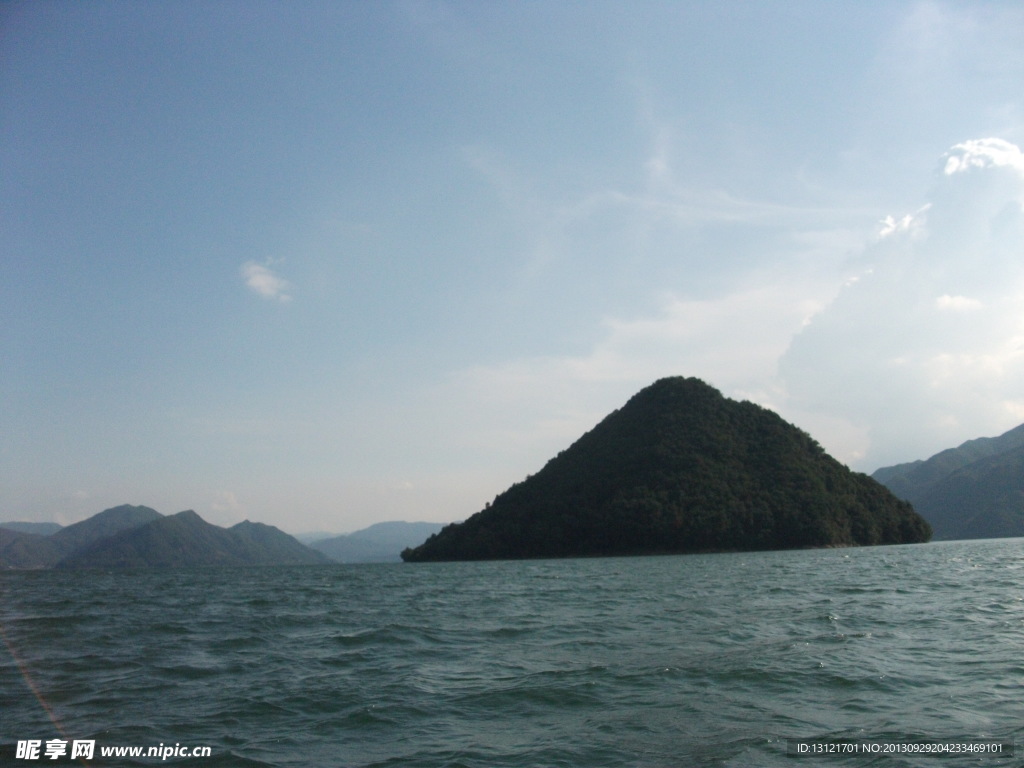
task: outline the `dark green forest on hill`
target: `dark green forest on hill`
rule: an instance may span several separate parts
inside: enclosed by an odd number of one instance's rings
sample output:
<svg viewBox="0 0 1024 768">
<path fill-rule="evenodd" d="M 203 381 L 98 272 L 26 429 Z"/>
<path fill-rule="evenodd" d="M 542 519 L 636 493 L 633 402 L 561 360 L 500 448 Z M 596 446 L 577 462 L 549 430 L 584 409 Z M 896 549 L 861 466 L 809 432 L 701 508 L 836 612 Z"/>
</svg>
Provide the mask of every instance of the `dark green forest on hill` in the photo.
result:
<svg viewBox="0 0 1024 768">
<path fill-rule="evenodd" d="M 930 527 L 910 506 L 866 475 L 854 473 L 827 454 L 810 436 L 758 404 L 728 400 L 715 389 L 697 379 L 669 378 L 647 387 L 533 475 L 497 496 L 489 506 L 462 523 L 450 525 L 418 547 L 402 553 L 407 561 L 618 555 L 862 545 L 922 542 L 930 538 Z"/>
</svg>

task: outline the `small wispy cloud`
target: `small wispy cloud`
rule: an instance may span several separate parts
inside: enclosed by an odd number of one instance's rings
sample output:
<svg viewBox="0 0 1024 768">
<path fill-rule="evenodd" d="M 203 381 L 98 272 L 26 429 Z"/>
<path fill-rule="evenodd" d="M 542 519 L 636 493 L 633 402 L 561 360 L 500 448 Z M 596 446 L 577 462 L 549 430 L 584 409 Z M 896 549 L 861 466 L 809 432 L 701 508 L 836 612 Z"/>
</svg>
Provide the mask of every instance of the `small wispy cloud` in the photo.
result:
<svg viewBox="0 0 1024 768">
<path fill-rule="evenodd" d="M 928 204 L 911 214 L 907 214 L 898 219 L 891 215 L 885 217 L 880 223 L 879 239 L 883 239 L 899 233 L 907 232 L 913 234 L 920 234 L 926 219 L 927 212 L 932 204 Z"/>
<path fill-rule="evenodd" d="M 266 299 L 286 303 L 292 300 L 290 283 L 277 275 L 266 265 L 250 261 L 242 265 L 241 273 L 247 287 L 255 293 Z"/>
<path fill-rule="evenodd" d="M 211 510 L 218 512 L 232 512 L 241 510 L 241 505 L 233 491 L 218 491 L 210 503 Z"/>
<path fill-rule="evenodd" d="M 976 310 L 982 308 L 984 304 L 976 299 L 963 296 L 953 296 L 946 294 L 936 298 L 936 306 L 939 310 L 946 311 L 963 312 Z"/>
</svg>

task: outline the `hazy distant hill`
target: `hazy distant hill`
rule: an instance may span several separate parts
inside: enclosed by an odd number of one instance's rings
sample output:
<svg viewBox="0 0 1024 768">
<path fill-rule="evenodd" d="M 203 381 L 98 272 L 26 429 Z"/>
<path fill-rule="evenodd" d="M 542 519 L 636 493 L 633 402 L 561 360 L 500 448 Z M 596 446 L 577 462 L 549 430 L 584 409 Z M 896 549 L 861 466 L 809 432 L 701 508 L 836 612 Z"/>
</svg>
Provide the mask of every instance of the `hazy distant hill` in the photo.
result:
<svg viewBox="0 0 1024 768">
<path fill-rule="evenodd" d="M 442 525 L 436 523 L 391 521 L 375 524 L 354 533 L 313 541 L 309 546 L 325 554 L 336 561 L 346 563 L 375 562 L 400 562 L 400 553 L 405 549 L 418 545 L 424 541 L 431 535 L 441 530 Z"/>
<path fill-rule="evenodd" d="M 299 564 L 322 564 L 331 562 L 330 558 L 319 553 L 274 526 L 245 520 L 226 530 L 244 544 L 244 555 L 248 563 L 254 565 Z"/>
<path fill-rule="evenodd" d="M 979 460 L 1006 452 L 1024 445 L 1024 425 L 1021 425 L 997 437 L 972 439 L 957 447 L 944 450 L 927 459 L 881 468 L 875 471 L 871 476 L 883 483 L 900 496 L 915 495 L 959 469 Z"/>
<path fill-rule="evenodd" d="M 303 545 L 290 536 L 271 526 L 246 521 L 226 529 L 207 523 L 192 510 L 166 517 L 148 507 L 124 505 L 100 513 L 48 536 L 0 528 L 0 568 L 32 568 L 198 567 L 212 565 L 280 565 L 330 563 L 329 558 Z"/>
<path fill-rule="evenodd" d="M 65 555 L 121 532 L 135 528 L 162 517 L 155 509 L 144 506 L 121 505 L 101 512 L 78 523 L 65 527 L 53 534 L 50 538 Z"/>
<path fill-rule="evenodd" d="M 226 529 L 208 523 L 192 510 L 187 510 L 114 535 L 77 550 L 59 563 L 57 567 L 68 568 L 204 567 L 209 566 L 316 564 L 331 562 L 327 557 L 306 547 L 290 536 L 273 527 L 246 521 Z"/>
<path fill-rule="evenodd" d="M 0 527 L 0 568 L 17 568 L 22 569 L 51 567 L 61 558 L 61 550 L 48 537 L 33 533 L 27 533 Z"/>
<path fill-rule="evenodd" d="M 50 540 L 49 536 L 61 529 L 61 525 L 54 523 L 9 522 L 0 524 L 0 568 L 34 568 L 49 567 L 59 560 L 63 551 L 59 545 Z"/>
<path fill-rule="evenodd" d="M 144 524 L 162 516 L 150 507 L 123 505 L 102 512 L 78 523 L 61 528 L 48 536 L 42 536 L 0 529 L 0 568 L 43 568 L 52 567 L 63 558 L 86 546 L 115 534 Z"/>
<path fill-rule="evenodd" d="M 308 546 L 314 542 L 336 537 L 340 535 L 335 531 L 307 531 L 303 532 L 291 534 L 295 539 Z"/>
<path fill-rule="evenodd" d="M 49 536 L 63 528 L 59 523 L 35 522 L 4 522 L 0 524 L 0 528 L 25 533 L 30 533 L 45 536 Z"/>
<path fill-rule="evenodd" d="M 772 412 L 751 403 L 728 400 L 715 389 L 696 379 L 670 378 L 647 387 L 532 476 L 501 493 L 490 506 L 462 523 L 448 526 L 419 546 L 401 553 L 409 561 L 640 554 L 925 542 L 931 534 L 927 523 L 908 505 L 871 478 L 851 471 L 826 454 L 813 439 Z"/>
<path fill-rule="evenodd" d="M 911 502 L 917 511 L 931 523 L 936 539 L 962 539 L 1024 536 L 1024 424 L 996 437 L 971 440 L 958 447 L 943 451 L 928 459 L 879 469 L 872 476 L 886 485 L 898 496 Z"/>
</svg>

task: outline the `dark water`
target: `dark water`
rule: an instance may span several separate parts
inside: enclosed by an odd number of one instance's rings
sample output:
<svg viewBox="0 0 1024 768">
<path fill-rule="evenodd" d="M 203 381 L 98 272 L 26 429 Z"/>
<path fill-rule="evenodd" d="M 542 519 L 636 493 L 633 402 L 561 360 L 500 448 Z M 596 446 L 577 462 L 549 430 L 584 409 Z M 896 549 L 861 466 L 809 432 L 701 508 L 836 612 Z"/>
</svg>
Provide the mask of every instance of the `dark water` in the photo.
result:
<svg viewBox="0 0 1024 768">
<path fill-rule="evenodd" d="M 16 740 L 60 738 L 96 740 L 97 752 L 90 765 L 291 766 L 792 766 L 1020 765 L 1024 756 L 794 758 L 786 755 L 787 738 L 991 740 L 1024 742 L 1024 539 L 876 548 L 671 557 L 422 565 L 379 565 L 111 573 L 9 572 L 0 574 L 0 764 L 29 766 L 66 762 L 15 760 Z M 170 760 L 99 757 L 99 746 L 176 744 L 211 746 L 212 757 Z"/>
</svg>

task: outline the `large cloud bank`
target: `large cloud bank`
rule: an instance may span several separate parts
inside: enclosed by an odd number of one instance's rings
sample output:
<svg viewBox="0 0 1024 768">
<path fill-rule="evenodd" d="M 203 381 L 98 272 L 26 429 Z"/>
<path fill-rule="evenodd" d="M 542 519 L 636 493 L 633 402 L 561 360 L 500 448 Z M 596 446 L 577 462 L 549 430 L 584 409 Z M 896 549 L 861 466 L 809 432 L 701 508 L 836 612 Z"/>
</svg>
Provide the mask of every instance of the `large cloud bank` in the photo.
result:
<svg viewBox="0 0 1024 768">
<path fill-rule="evenodd" d="M 999 139 L 979 139 L 956 145 L 942 158 L 928 204 L 914 213 L 885 219 L 878 240 L 865 251 L 858 276 L 849 281 L 831 304 L 812 318 L 779 361 L 791 407 L 810 415 L 838 417 L 865 437 L 860 456 L 849 457 L 866 469 L 922 457 L 971 437 L 998 433 L 1024 421 L 1024 155 L 1017 146 Z"/>
</svg>

